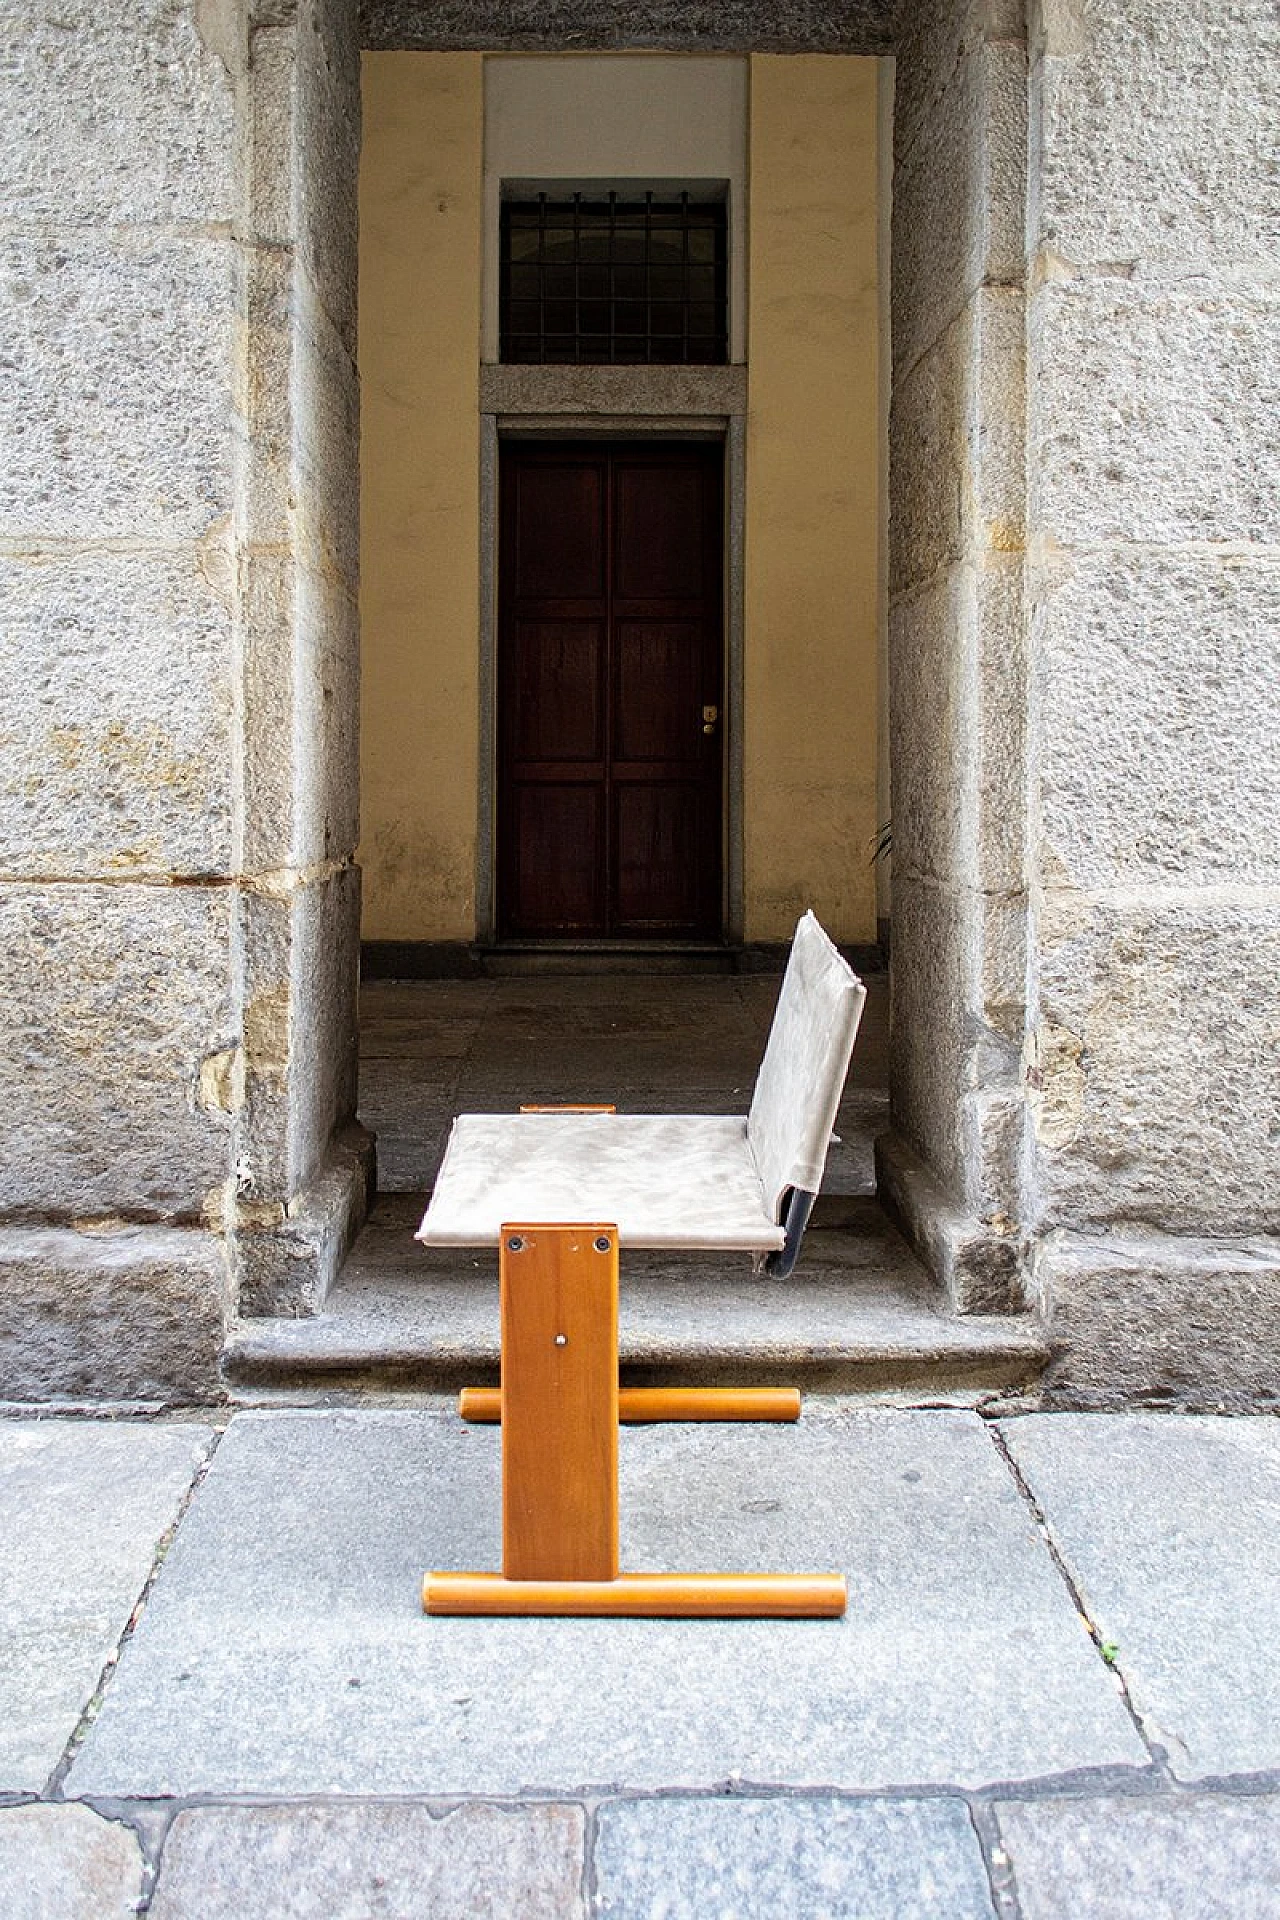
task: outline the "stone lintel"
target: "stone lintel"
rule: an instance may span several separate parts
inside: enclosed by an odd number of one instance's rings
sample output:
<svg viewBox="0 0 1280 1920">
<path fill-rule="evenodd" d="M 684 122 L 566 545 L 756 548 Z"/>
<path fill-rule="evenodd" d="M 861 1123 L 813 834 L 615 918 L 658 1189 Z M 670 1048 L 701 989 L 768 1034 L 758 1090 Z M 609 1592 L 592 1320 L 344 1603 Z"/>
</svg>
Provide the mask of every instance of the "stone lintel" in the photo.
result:
<svg viewBox="0 0 1280 1920">
<path fill-rule="evenodd" d="M 913 1248 L 945 1291 L 953 1309 L 958 1313 L 1013 1314 L 1025 1311 L 1029 1304 L 1022 1268 L 1019 1238 L 961 1210 L 945 1193 L 922 1160 L 897 1133 L 885 1133 L 875 1140 L 876 1188 L 884 1206 L 901 1227 Z"/>
<path fill-rule="evenodd" d="M 480 374 L 480 406 L 482 413 L 512 416 L 579 416 L 725 419 L 745 415 L 747 404 L 747 371 L 745 366 L 700 367 L 484 365 Z"/>
<path fill-rule="evenodd" d="M 655 0 L 621 10 L 593 0 L 431 0 L 363 0 L 359 10 L 362 46 L 374 50 L 518 50 L 568 52 L 640 49 L 696 53 L 745 51 L 882 54 L 892 51 L 893 0 L 849 0 L 837 7 L 815 0 Z"/>
</svg>

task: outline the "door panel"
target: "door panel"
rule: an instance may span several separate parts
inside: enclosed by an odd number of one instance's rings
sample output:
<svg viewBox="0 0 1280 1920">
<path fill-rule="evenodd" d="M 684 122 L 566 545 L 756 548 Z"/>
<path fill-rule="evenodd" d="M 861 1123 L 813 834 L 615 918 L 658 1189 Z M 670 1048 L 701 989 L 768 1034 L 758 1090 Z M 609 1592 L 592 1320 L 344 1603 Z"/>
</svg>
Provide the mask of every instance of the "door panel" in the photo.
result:
<svg viewBox="0 0 1280 1920">
<path fill-rule="evenodd" d="M 586 443 L 575 445 L 505 445 L 500 467 L 498 858 L 499 931 L 504 937 L 685 938 L 718 936 L 721 910 L 722 668 L 722 454 L 710 446 Z"/>
<path fill-rule="evenodd" d="M 604 795 L 600 782 L 557 785 L 547 781 L 523 782 L 515 792 L 511 814 L 510 909 L 513 926 L 527 927 L 553 925 L 564 935 L 594 936 L 603 882 L 602 864 L 605 844 Z"/>
<path fill-rule="evenodd" d="M 512 713 L 511 748 L 518 761 L 603 761 L 605 631 L 602 621 L 549 621 L 523 620 L 517 621 L 513 657 L 516 675 Z"/>
</svg>

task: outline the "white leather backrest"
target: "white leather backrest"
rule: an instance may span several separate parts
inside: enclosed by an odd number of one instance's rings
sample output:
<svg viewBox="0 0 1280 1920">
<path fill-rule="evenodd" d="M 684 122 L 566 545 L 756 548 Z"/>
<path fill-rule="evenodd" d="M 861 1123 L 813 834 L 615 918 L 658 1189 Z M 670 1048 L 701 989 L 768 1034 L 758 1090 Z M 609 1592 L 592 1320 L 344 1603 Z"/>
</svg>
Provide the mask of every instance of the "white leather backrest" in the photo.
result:
<svg viewBox="0 0 1280 1920">
<path fill-rule="evenodd" d="M 756 1081 L 748 1122 L 748 1136 L 769 1208 L 776 1220 L 785 1191 L 793 1187 L 815 1194 L 819 1190 L 830 1140 L 866 995 L 864 987 L 810 911 L 798 923 L 766 1048 Z"/>
</svg>

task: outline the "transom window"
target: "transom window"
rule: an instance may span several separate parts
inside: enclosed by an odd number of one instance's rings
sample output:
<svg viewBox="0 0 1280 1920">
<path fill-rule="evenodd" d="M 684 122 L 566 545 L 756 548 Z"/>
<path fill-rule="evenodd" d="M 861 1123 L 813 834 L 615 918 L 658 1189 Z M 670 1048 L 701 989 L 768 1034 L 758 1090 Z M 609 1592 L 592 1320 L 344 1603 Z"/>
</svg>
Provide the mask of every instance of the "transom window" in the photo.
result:
<svg viewBox="0 0 1280 1920">
<path fill-rule="evenodd" d="M 727 362 L 727 235 L 725 202 L 692 199 L 688 192 L 654 193 L 627 199 L 613 193 L 512 199 L 502 204 L 500 275 L 500 358 L 511 363 L 714 364 Z"/>
</svg>

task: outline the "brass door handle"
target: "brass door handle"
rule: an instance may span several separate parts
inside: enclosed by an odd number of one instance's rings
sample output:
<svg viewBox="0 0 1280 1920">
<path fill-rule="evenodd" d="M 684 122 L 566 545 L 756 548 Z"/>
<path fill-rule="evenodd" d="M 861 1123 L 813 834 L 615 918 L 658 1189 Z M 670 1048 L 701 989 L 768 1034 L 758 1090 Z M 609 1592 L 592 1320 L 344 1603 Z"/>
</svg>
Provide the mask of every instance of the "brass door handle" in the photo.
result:
<svg viewBox="0 0 1280 1920">
<path fill-rule="evenodd" d="M 702 709 L 703 733 L 707 735 L 714 734 L 719 717 L 719 708 L 714 705 L 704 705 Z"/>
</svg>

